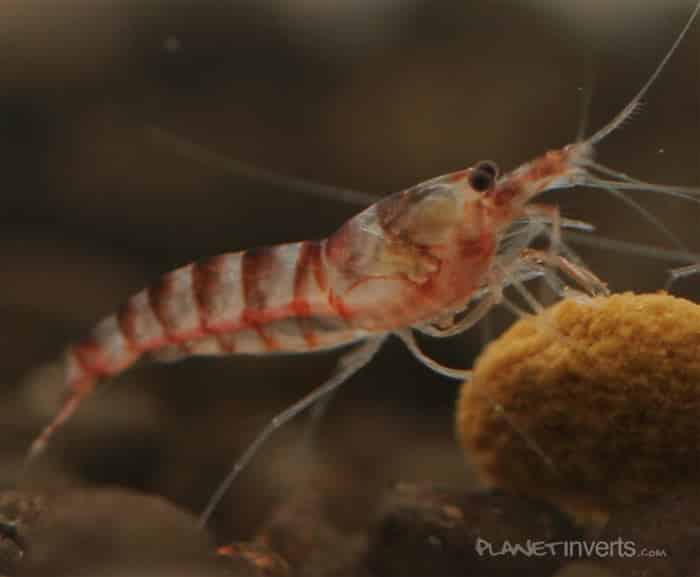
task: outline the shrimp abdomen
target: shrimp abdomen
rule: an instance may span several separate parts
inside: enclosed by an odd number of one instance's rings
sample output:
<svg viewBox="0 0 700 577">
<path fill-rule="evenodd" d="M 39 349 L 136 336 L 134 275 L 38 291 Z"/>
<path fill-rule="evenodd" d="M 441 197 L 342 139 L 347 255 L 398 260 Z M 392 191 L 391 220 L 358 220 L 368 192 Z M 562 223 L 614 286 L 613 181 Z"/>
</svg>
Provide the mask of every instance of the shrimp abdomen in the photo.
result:
<svg viewBox="0 0 700 577">
<path fill-rule="evenodd" d="M 336 311 L 329 296 L 324 263 L 321 256 L 324 241 L 306 241 L 221 255 L 202 261 L 189 264 L 163 275 L 158 283 L 133 295 L 118 312 L 99 323 L 86 340 L 68 350 L 82 369 L 97 376 L 111 375 L 120 372 L 144 355 L 166 360 L 194 354 L 216 355 L 239 353 L 293 352 L 336 346 L 362 337 Z"/>
<path fill-rule="evenodd" d="M 189 264 L 163 275 L 157 283 L 131 296 L 117 313 L 106 317 L 81 341 L 67 348 L 63 363 L 67 396 L 54 419 L 33 443 L 29 456 L 35 456 L 42 450 L 57 427 L 71 416 L 84 396 L 92 391 L 99 380 L 120 373 L 145 356 L 163 360 L 171 360 L 195 354 L 219 355 L 237 353 L 299 352 L 331 348 L 354 342 L 366 336 L 366 331 L 354 328 L 348 319 L 339 314 L 328 282 L 323 257 L 324 241 L 306 241 L 227 254 Z"/>
</svg>

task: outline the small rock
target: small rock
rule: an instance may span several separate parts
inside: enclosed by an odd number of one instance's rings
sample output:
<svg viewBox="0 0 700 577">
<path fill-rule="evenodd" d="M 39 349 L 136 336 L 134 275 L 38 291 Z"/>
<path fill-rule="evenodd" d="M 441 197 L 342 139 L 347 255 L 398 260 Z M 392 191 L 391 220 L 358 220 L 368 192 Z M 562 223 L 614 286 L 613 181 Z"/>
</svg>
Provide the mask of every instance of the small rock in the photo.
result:
<svg viewBox="0 0 700 577">
<path fill-rule="evenodd" d="M 194 518 L 160 498 L 112 489 L 87 490 L 82 488 L 51 497 L 17 491 L 0 494 L 0 551 L 2 551 L 0 573 L 32 577 L 80 577 L 111 577 L 131 575 L 162 575 L 200 577 L 230 576 L 231 572 L 224 572 L 217 562 L 207 534 L 197 529 Z"/>
<path fill-rule="evenodd" d="M 523 553 L 504 553 L 503 548 L 509 544 L 526 547 L 535 542 L 551 543 L 576 538 L 576 532 L 569 519 L 546 503 L 499 493 L 462 494 L 429 486 L 401 485 L 388 497 L 370 545 L 368 565 L 373 574 L 379 577 L 441 575 L 477 575 L 481 577 L 513 575 L 536 575 L 540 577 L 553 574 L 562 561 L 556 554 L 530 555 Z"/>
</svg>

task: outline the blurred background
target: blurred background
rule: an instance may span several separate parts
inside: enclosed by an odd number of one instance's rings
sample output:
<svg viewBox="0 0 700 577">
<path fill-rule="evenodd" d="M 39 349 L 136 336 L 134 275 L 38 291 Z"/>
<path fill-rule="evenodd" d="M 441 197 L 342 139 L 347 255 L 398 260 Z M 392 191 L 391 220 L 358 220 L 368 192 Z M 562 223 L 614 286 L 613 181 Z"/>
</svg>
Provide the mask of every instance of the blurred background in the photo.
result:
<svg viewBox="0 0 700 577">
<path fill-rule="evenodd" d="M 248 179 L 184 153 L 170 139 L 154 137 L 156 126 L 222 155 L 282 174 L 380 195 L 489 158 L 506 170 L 575 139 L 583 118 L 586 92 L 592 91 L 587 134 L 609 120 L 641 87 L 678 34 L 692 8 L 693 0 L 559 1 L 298 0 L 102 1 L 5 0 L 0 5 L 0 143 L 2 184 L 0 220 L 0 373 L 4 388 L 4 479 L 10 485 L 22 450 L 55 408 L 61 383 L 28 386 L 22 375 L 57 356 L 63 347 L 161 273 L 204 256 L 262 245 L 326 236 L 359 210 L 358 206 Z M 199 511 L 233 459 L 273 414 L 329 376 L 336 356 L 323 353 L 307 357 L 196 359 L 175 365 L 141 367 L 103 387 L 57 437 L 46 466 L 72 482 L 114 484 L 164 495 L 186 509 Z M 395 482 L 426 479 L 457 485 L 473 482 L 453 434 L 453 405 L 459 385 L 431 374 L 392 342 L 374 363 L 343 388 L 322 424 L 311 461 L 295 451 L 305 419 L 278 433 L 236 485 L 212 523 L 221 539 L 251 536 L 290 493 L 311 478 L 341 526 L 355 528 L 382 490 Z M 697 23 L 647 97 L 642 112 L 600 146 L 600 161 L 636 177 L 656 182 L 700 186 L 700 27 Z M 564 216 L 593 222 L 602 236 L 664 247 L 670 242 L 622 203 L 601 191 L 577 190 L 552 193 L 544 200 L 561 205 Z M 612 290 L 652 291 L 663 287 L 668 269 L 680 263 L 571 244 Z M 640 192 L 636 197 L 696 251 L 700 206 Z M 470 366 L 484 339 L 476 329 L 451 343 L 425 344 L 429 352 L 452 366 Z M 691 296 L 700 280 L 689 279 L 677 287 Z M 501 312 L 495 328 L 513 318 Z"/>
</svg>

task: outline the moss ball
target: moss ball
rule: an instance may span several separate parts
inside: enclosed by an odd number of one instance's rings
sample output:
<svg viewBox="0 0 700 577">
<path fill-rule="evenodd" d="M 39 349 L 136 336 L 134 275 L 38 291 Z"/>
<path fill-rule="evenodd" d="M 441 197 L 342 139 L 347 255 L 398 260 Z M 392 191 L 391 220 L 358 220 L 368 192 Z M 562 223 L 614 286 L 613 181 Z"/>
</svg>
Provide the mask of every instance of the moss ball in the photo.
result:
<svg viewBox="0 0 700 577">
<path fill-rule="evenodd" d="M 475 364 L 473 380 L 463 385 L 457 407 L 457 434 L 482 483 L 521 494 L 547 499 L 583 522 L 599 523 L 617 508 L 647 501 L 677 487 L 700 481 L 700 305 L 662 293 L 639 295 L 627 293 L 604 297 L 562 301 L 540 315 L 521 319 L 485 349 Z"/>
</svg>

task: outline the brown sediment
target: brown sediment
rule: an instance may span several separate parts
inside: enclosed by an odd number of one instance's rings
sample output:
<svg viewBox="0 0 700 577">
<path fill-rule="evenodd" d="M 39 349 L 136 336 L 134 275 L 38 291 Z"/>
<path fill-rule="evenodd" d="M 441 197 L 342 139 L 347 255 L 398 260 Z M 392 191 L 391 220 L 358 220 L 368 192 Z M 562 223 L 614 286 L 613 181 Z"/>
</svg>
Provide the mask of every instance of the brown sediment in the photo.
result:
<svg viewBox="0 0 700 577">
<path fill-rule="evenodd" d="M 485 350 L 476 363 L 473 382 L 463 386 L 457 409 L 457 433 L 483 483 L 522 494 L 544 498 L 585 521 L 600 521 L 622 506 L 641 503 L 700 478 L 700 305 L 662 293 L 641 295 L 626 293 L 583 301 L 565 300 L 538 316 L 519 321 Z M 516 428 L 524 432 L 553 462 L 553 467 L 530 447 Z M 512 426 L 493 408 L 495 403 L 502 405 Z"/>
</svg>

